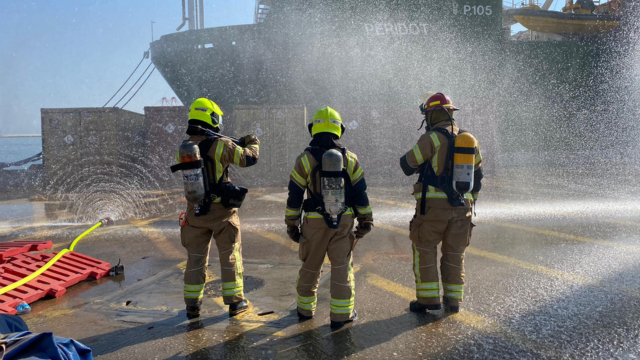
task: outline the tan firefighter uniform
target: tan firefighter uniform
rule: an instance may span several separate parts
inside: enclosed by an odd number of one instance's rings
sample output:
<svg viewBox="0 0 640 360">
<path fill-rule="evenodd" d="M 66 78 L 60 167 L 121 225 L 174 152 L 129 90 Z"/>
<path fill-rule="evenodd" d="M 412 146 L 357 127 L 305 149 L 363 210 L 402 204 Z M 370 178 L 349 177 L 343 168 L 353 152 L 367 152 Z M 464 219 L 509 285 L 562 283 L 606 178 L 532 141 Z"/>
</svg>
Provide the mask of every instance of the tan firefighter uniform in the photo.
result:
<svg viewBox="0 0 640 360">
<path fill-rule="evenodd" d="M 221 268 L 221 275 L 223 299 L 225 304 L 231 304 L 244 300 L 242 254 L 240 224 L 237 209 L 224 207 L 217 198 L 213 203 L 208 214 L 196 218 L 193 204 L 188 204 L 186 223 L 181 228 L 181 237 L 182 245 L 187 249 L 188 257 L 184 278 L 184 298 L 187 306 L 200 306 L 203 295 L 207 277 L 207 267 L 212 235 L 218 249 Z M 235 144 L 230 140 L 222 138 L 215 141 L 211 147 L 208 156 L 214 160 L 214 169 L 204 162 L 210 179 L 228 181 L 226 169 L 231 164 L 241 167 L 246 167 L 255 164 L 259 156 L 259 140 L 251 135 L 246 137 L 244 148 Z M 206 138 L 203 136 L 191 136 L 188 140 L 199 142 Z"/>
<path fill-rule="evenodd" d="M 330 287 L 330 317 L 333 325 L 343 323 L 354 319 L 356 314 L 354 310 L 355 286 L 352 258 L 352 252 L 356 236 L 362 237 L 371 230 L 373 215 L 366 192 L 366 183 L 363 170 L 355 154 L 348 151 L 334 141 L 341 137 L 344 131 L 339 113 L 331 108 L 327 107 L 318 111 L 309 127 L 310 132 L 313 137 L 309 147 L 297 158 L 290 176 L 285 222 L 289 228 L 293 228 L 297 231 L 303 209 L 304 211 L 299 239 L 299 257 L 303 263 L 297 279 L 297 307 L 299 315 L 310 317 L 314 315 L 317 303 L 317 290 L 325 255 L 329 258 L 331 264 Z M 343 164 L 352 185 L 345 184 L 345 202 L 348 207 L 341 217 L 339 225 L 335 229 L 330 227 L 321 213 L 314 211 L 320 205 L 317 201 L 322 199 L 320 175 L 322 166 L 314 157 L 314 153 L 321 158 L 327 149 L 338 149 L 343 155 Z M 357 218 L 359 224 L 354 234 L 354 220 Z"/>
<path fill-rule="evenodd" d="M 450 305 L 458 306 L 463 299 L 464 285 L 464 255 L 470 240 L 472 229 L 472 202 L 477 199 L 477 193 L 464 194 L 464 207 L 453 207 L 449 204 L 446 193 L 430 185 L 426 193 L 426 214 L 420 214 L 423 183 L 415 183 L 413 193 L 416 200 L 416 215 L 410 224 L 410 238 L 413 243 L 413 269 L 415 276 L 417 300 L 422 305 L 440 305 L 440 282 L 438 274 L 437 247 L 442 241 L 440 269 L 445 299 Z M 430 131 L 420 137 L 414 148 L 405 154 L 406 160 L 411 167 L 416 169 L 426 162 L 430 162 L 434 172 L 438 176 L 442 174 L 449 149 L 448 140 L 445 135 L 434 131 Z M 436 123 L 433 128 L 442 127 L 450 131 L 452 126 L 449 120 Z M 476 170 L 481 167 L 482 157 L 478 151 L 475 164 Z M 460 129 L 453 124 L 453 132 L 456 136 Z"/>
</svg>

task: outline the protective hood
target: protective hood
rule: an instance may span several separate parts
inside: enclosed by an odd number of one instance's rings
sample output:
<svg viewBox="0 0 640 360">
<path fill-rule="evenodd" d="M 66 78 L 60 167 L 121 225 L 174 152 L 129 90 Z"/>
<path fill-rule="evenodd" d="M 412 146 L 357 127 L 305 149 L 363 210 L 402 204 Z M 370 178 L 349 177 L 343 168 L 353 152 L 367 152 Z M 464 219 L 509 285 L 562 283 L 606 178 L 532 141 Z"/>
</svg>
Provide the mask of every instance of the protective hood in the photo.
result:
<svg viewBox="0 0 640 360">
<path fill-rule="evenodd" d="M 341 149 L 344 148 L 337 140 L 337 135 L 330 133 L 324 132 L 322 133 L 318 133 L 314 135 L 312 140 L 309 145 L 313 147 L 318 147 L 326 150 L 331 149 L 337 148 Z"/>
<path fill-rule="evenodd" d="M 432 127 L 432 129 L 437 128 L 442 128 L 447 130 L 448 131 L 453 133 L 453 135 L 457 135 L 458 134 L 460 129 L 455 121 L 453 123 L 453 132 L 452 129 L 452 123 L 448 120 L 449 118 L 447 117 L 447 121 L 442 121 L 438 122 L 435 126 Z"/>
<path fill-rule="evenodd" d="M 443 122 L 450 126 L 450 119 L 454 118 L 454 111 L 448 111 L 451 116 L 447 115 L 447 110 L 434 110 L 436 111 L 431 111 L 427 113 L 426 117 L 427 121 L 427 125 L 431 128 L 435 127 L 439 124 Z"/>
</svg>

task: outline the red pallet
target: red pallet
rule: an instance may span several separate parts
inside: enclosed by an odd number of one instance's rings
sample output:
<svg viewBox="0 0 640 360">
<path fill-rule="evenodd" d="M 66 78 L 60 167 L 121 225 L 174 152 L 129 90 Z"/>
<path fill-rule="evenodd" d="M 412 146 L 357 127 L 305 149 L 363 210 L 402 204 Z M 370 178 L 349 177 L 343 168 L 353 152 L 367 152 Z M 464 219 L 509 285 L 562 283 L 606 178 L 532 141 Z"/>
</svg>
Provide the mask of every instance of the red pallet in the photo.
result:
<svg viewBox="0 0 640 360">
<path fill-rule="evenodd" d="M 16 314 L 15 308 L 23 301 L 29 304 L 47 296 L 52 297 L 60 297 L 66 292 L 66 288 L 74 285 L 89 278 L 99 279 L 107 275 L 111 268 L 110 264 L 75 252 L 68 252 L 45 272 L 30 282 L 0 296 L 0 313 Z M 25 253 L 10 258 L 7 263 L 0 265 L 0 288 L 9 285 L 31 274 L 39 269 L 57 254 L 31 254 Z"/>
<path fill-rule="evenodd" d="M 28 240 L 26 241 L 18 241 L 4 242 L 0 243 L 0 263 L 4 263 L 9 258 L 21 254 L 34 251 L 40 251 L 52 248 L 52 241 L 34 241 Z"/>
</svg>

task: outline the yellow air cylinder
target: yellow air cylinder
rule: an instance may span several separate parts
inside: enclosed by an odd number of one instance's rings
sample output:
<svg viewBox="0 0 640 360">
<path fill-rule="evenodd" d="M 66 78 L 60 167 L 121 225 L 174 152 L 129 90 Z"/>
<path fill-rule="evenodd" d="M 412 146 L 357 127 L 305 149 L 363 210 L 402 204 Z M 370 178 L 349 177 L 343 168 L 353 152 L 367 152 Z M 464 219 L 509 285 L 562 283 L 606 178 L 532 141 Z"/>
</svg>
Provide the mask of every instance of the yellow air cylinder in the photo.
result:
<svg viewBox="0 0 640 360">
<path fill-rule="evenodd" d="M 453 188 L 457 191 L 462 194 L 469 192 L 473 188 L 474 180 L 474 172 L 475 160 L 477 149 L 477 141 L 473 135 L 465 132 L 458 135 L 455 139 L 455 144 L 453 160 Z"/>
</svg>

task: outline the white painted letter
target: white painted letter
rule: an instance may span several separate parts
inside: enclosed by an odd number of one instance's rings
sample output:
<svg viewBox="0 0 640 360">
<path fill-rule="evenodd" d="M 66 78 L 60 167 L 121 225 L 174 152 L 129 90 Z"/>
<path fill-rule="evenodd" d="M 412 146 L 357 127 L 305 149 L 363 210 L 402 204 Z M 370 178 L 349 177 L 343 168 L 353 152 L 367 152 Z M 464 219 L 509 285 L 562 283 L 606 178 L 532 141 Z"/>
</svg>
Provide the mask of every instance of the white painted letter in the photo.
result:
<svg viewBox="0 0 640 360">
<path fill-rule="evenodd" d="M 397 27 L 398 35 L 404 36 L 408 35 L 409 30 L 406 24 L 402 23 L 403 24 L 398 24 Z"/>
<path fill-rule="evenodd" d="M 374 31 L 374 25 L 372 24 L 365 24 L 365 28 L 367 33 L 367 35 L 372 32 Z"/>
<path fill-rule="evenodd" d="M 418 35 L 419 35 L 420 31 L 419 26 L 417 24 L 413 23 L 409 25 L 409 30 L 413 36 Z"/>
</svg>

